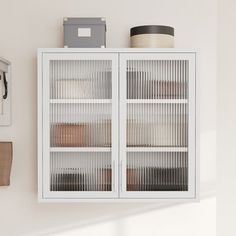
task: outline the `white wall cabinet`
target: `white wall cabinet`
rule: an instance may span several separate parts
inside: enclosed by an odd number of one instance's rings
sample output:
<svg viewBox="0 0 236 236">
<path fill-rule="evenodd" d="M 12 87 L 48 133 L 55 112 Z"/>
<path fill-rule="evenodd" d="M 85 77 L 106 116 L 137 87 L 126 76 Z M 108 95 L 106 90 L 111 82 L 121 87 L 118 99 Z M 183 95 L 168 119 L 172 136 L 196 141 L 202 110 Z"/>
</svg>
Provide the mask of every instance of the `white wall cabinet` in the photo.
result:
<svg viewBox="0 0 236 236">
<path fill-rule="evenodd" d="M 164 199 L 178 200 L 196 199 L 198 195 L 198 163 L 197 154 L 196 95 L 196 53 L 192 51 L 145 49 L 38 49 L 38 180 L 39 200 L 55 202 L 72 201 L 146 201 Z"/>
</svg>

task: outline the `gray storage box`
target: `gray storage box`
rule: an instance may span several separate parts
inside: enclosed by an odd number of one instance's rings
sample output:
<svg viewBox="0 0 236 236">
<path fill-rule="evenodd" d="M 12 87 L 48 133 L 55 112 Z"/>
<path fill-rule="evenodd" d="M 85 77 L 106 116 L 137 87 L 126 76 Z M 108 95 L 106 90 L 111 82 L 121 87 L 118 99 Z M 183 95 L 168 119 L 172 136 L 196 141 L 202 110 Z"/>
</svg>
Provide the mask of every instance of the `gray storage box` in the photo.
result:
<svg viewBox="0 0 236 236">
<path fill-rule="evenodd" d="M 77 48 L 102 48 L 106 46 L 106 22 L 104 18 L 64 18 L 64 47 Z"/>
</svg>

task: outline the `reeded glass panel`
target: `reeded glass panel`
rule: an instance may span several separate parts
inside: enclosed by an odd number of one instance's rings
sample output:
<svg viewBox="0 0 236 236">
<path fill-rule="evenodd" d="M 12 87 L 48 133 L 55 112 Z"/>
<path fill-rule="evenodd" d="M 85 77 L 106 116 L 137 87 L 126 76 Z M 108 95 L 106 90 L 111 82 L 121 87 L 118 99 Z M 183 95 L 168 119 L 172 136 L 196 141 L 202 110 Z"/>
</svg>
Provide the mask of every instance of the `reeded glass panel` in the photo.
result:
<svg viewBox="0 0 236 236">
<path fill-rule="evenodd" d="M 54 147 L 111 147 L 111 104 L 52 104 L 50 109 L 51 129 L 51 146 Z"/>
<path fill-rule="evenodd" d="M 79 152 L 81 153 L 51 153 L 50 160 L 50 187 L 51 191 L 111 191 L 112 178 L 111 169 L 111 152 L 105 153 Z"/>
<path fill-rule="evenodd" d="M 127 148 L 126 157 L 126 181 L 126 191 L 188 191 L 188 130 L 189 108 L 188 104 L 189 68 L 189 62 L 186 60 L 147 60 L 127 60 L 126 65 L 126 80 L 127 89 L 126 100 L 127 111 L 126 118 L 126 144 Z"/>
<path fill-rule="evenodd" d="M 187 146 L 188 140 L 188 113 L 187 104 L 127 104 L 127 147 L 143 147 L 174 146 L 183 146 L 183 147 Z"/>
<path fill-rule="evenodd" d="M 139 153 L 131 152 L 127 154 L 127 191 L 188 191 L 188 156 L 187 152 L 157 152 L 159 153 L 151 152 L 143 152 Z"/>
<path fill-rule="evenodd" d="M 50 95 L 51 99 L 112 99 L 112 72 L 111 74 L 112 66 L 112 62 L 109 60 L 65 60 L 56 60 L 50 62 Z"/>
<path fill-rule="evenodd" d="M 188 99 L 188 61 L 182 60 L 127 60 L 127 99 Z"/>
<path fill-rule="evenodd" d="M 53 191 L 112 191 L 112 150 L 111 152 L 112 140 L 111 136 L 112 124 L 112 60 L 51 60 L 49 65 L 50 93 L 50 104 L 49 108 L 50 112 L 50 146 L 50 190 Z"/>
</svg>

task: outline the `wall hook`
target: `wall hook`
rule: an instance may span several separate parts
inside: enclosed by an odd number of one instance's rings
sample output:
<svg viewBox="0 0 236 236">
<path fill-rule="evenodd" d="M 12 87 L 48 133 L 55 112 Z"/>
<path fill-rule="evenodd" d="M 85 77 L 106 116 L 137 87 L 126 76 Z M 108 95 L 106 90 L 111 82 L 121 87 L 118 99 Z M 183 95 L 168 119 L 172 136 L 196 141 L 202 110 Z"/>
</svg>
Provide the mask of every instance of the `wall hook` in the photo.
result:
<svg viewBox="0 0 236 236">
<path fill-rule="evenodd" d="M 6 99 L 8 95 L 8 83 L 6 79 L 6 72 L 3 72 L 3 81 L 5 89 L 5 94 L 3 95 L 3 99 Z"/>
</svg>

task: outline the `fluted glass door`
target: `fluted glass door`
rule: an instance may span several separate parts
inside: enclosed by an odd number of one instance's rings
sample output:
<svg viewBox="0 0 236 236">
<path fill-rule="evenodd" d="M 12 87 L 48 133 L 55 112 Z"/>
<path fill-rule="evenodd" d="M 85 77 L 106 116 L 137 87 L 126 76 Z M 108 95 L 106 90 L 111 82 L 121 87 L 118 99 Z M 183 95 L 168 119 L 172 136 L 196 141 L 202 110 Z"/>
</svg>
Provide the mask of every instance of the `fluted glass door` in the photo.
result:
<svg viewBox="0 0 236 236">
<path fill-rule="evenodd" d="M 58 53 L 60 54 L 46 54 L 44 57 L 44 79 L 43 83 L 44 111 L 43 117 L 44 133 L 44 158 L 43 162 L 44 168 L 44 193 L 47 198 L 114 198 L 118 197 L 118 92 L 118 55 L 102 53 L 94 54 L 73 53 L 69 54 Z"/>
<path fill-rule="evenodd" d="M 195 60 L 194 54 L 149 53 L 137 54 L 128 53 L 122 55 L 120 61 L 121 69 L 120 73 L 121 77 L 120 84 L 120 125 L 121 129 L 120 158 L 121 173 L 120 177 L 121 187 L 121 197 L 126 198 L 175 198 L 182 197 L 193 198 L 195 195 L 195 166 L 194 168 L 195 157 L 195 76 L 194 72 Z"/>
</svg>

